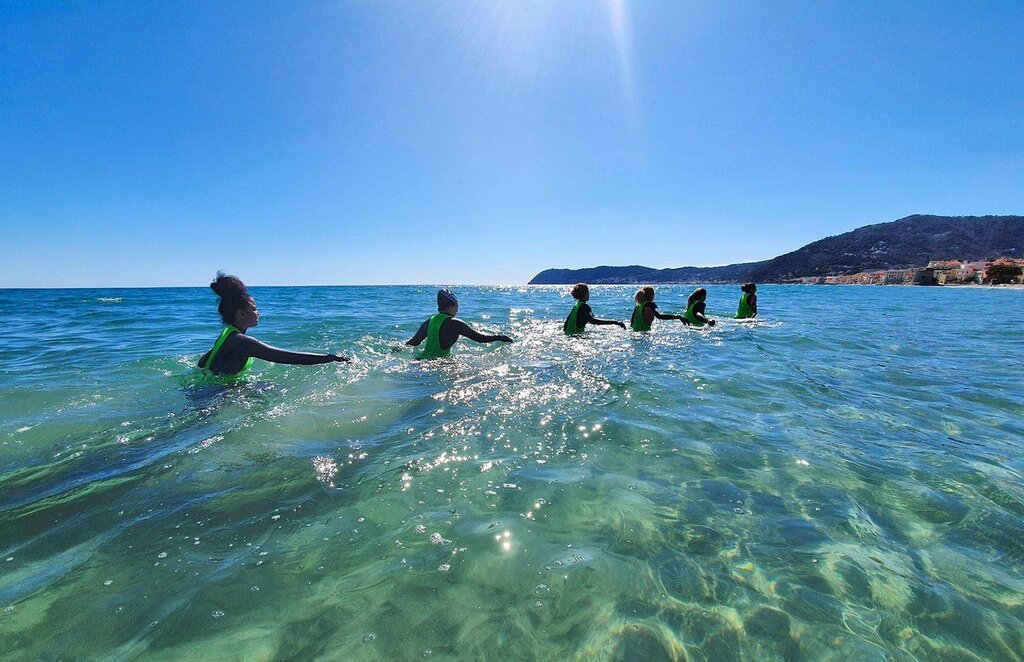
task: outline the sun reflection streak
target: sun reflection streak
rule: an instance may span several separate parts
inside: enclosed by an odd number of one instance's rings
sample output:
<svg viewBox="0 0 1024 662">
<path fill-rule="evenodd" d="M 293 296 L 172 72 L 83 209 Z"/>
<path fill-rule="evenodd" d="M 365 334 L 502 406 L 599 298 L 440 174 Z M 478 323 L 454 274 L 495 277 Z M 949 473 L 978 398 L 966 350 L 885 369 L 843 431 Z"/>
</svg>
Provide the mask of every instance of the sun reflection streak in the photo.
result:
<svg viewBox="0 0 1024 662">
<path fill-rule="evenodd" d="M 613 39 L 618 59 L 620 79 L 624 101 L 631 120 L 635 121 L 637 113 L 637 98 L 635 86 L 635 79 L 632 59 L 632 45 L 631 28 L 627 12 L 626 0 L 607 0 L 610 25 Z"/>
</svg>

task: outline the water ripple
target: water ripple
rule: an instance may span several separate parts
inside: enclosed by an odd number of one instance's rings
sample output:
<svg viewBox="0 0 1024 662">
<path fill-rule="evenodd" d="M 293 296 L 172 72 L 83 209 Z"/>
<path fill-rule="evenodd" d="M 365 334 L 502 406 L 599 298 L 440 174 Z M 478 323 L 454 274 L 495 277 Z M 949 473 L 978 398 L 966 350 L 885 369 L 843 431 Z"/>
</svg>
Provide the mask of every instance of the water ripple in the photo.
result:
<svg viewBox="0 0 1024 662">
<path fill-rule="evenodd" d="M 1024 622 L 1024 427 L 1021 292 L 914 288 L 762 287 L 762 319 L 695 330 L 663 322 L 643 336 L 607 326 L 570 340 L 560 333 L 571 302 L 563 287 L 459 288 L 465 319 L 486 332 L 508 331 L 518 341 L 508 346 L 460 344 L 452 361 L 416 362 L 402 345 L 431 310 L 432 287 L 381 288 L 253 288 L 264 315 L 257 336 L 273 344 L 353 353 L 353 364 L 312 367 L 258 366 L 250 380 L 234 388 L 191 385 L 188 371 L 219 330 L 214 305 L 205 289 L 0 292 L 0 641 L 23 657 L 335 657 L 349 659 L 460 657 L 679 659 L 781 658 L 874 659 L 1021 659 Z M 631 288 L 594 286 L 592 304 L 598 316 L 627 317 Z M 730 314 L 737 288 L 711 286 L 710 313 Z M 688 288 L 658 288 L 662 310 L 682 308 Z M 59 314 L 76 320 L 70 329 L 46 325 Z M 969 306 L 973 314 L 951 320 L 947 312 Z"/>
</svg>

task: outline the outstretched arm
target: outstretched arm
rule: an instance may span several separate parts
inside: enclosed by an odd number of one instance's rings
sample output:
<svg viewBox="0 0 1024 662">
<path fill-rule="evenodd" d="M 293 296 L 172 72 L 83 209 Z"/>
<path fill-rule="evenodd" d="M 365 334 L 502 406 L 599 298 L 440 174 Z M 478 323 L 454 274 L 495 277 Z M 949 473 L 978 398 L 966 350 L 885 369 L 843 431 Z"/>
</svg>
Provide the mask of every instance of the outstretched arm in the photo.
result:
<svg viewBox="0 0 1024 662">
<path fill-rule="evenodd" d="M 468 338 L 478 343 L 505 342 L 512 342 L 512 339 L 505 335 L 488 335 L 479 333 L 470 327 L 463 321 L 453 319 L 455 326 L 455 330 L 458 335 Z"/>
<path fill-rule="evenodd" d="M 587 323 L 597 325 L 617 325 L 625 329 L 625 325 L 623 322 L 615 320 L 609 320 L 599 319 L 593 316 L 592 311 L 589 305 L 586 305 L 580 309 L 584 316 L 584 321 Z"/>
<path fill-rule="evenodd" d="M 339 361 L 348 362 L 350 358 L 336 354 L 321 354 L 291 351 L 271 346 L 248 336 L 243 336 L 238 339 L 243 343 L 240 348 L 246 355 L 274 363 L 296 365 L 315 365 Z"/>
<path fill-rule="evenodd" d="M 643 308 L 642 312 L 645 316 L 645 322 L 647 319 L 645 314 L 649 311 L 652 315 L 651 319 L 648 323 L 652 322 L 655 317 L 662 320 L 679 320 L 685 324 L 689 324 L 689 322 L 684 316 L 669 314 L 663 314 L 658 311 L 657 304 L 649 301 Z"/>
<path fill-rule="evenodd" d="M 426 338 L 429 320 L 424 322 L 414 336 L 406 342 L 406 345 L 413 346 L 418 346 Z"/>
<path fill-rule="evenodd" d="M 655 317 L 662 320 L 678 320 L 688 324 L 689 323 L 684 316 L 680 315 L 668 314 L 663 314 L 656 310 L 653 311 Z"/>
<path fill-rule="evenodd" d="M 757 299 L 756 294 L 751 294 L 748 298 L 748 302 L 753 312 L 755 318 L 757 314 Z"/>
<path fill-rule="evenodd" d="M 694 317 L 698 320 L 705 323 L 709 326 L 714 326 L 716 322 L 712 319 L 708 318 L 705 313 L 706 308 L 704 304 L 701 304 L 694 308 Z"/>
</svg>

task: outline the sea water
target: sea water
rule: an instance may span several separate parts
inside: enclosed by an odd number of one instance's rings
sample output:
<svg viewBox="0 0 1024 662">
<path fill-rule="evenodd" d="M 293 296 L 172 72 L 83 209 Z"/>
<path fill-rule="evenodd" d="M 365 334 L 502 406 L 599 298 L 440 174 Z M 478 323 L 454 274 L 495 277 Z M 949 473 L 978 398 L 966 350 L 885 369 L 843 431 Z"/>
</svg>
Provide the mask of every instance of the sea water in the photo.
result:
<svg viewBox="0 0 1024 662">
<path fill-rule="evenodd" d="M 1009 660 L 1024 658 L 1024 291 L 955 288 L 764 286 L 758 291 L 760 318 L 751 324 L 734 321 L 738 287 L 710 286 L 708 312 L 723 318 L 715 328 L 696 330 L 659 320 L 648 335 L 602 326 L 570 340 L 560 330 L 572 304 L 565 287 L 459 287 L 460 317 L 482 331 L 513 335 L 514 345 L 459 343 L 451 360 L 418 363 L 402 344 L 435 309 L 434 287 L 253 288 L 263 319 L 252 335 L 283 348 L 351 353 L 352 364 L 296 367 L 259 363 L 246 382 L 230 387 L 200 384 L 192 367 L 222 329 L 208 289 L 0 291 L 0 659 L 618 659 Z M 599 317 L 627 319 L 634 289 L 595 286 L 591 303 Z M 660 310 L 678 313 L 692 287 L 658 287 Z"/>
</svg>

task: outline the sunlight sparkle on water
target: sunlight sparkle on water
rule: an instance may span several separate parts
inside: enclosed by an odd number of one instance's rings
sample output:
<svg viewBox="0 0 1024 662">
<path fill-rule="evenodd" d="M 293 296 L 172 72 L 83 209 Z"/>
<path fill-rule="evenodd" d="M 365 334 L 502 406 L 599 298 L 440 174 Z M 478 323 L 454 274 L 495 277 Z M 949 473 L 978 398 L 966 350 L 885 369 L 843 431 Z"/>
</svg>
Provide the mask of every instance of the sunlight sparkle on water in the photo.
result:
<svg viewBox="0 0 1024 662">
<path fill-rule="evenodd" d="M 14 470 L 1 478 L 0 559 L 0 642 L 16 641 L 25 658 L 94 658 L 156 644 L 166 659 L 285 657 L 307 643 L 345 660 L 402 659 L 429 649 L 445 657 L 498 649 L 511 658 L 564 659 L 684 651 L 692 659 L 822 658 L 849 659 L 1014 659 L 1021 630 L 1020 536 L 1022 427 L 1011 393 L 1024 392 L 1024 375 L 1013 351 L 1020 339 L 1020 291 L 763 286 L 764 321 L 746 326 L 732 320 L 736 287 L 708 287 L 715 331 L 700 334 L 666 323 L 643 335 L 616 328 L 589 329 L 584 338 L 567 339 L 560 328 L 570 302 L 567 287 L 460 288 L 468 321 L 527 340 L 503 346 L 460 343 L 451 359 L 428 366 L 389 349 L 414 332 L 432 306 L 432 288 L 268 288 L 257 293 L 275 313 L 274 340 L 296 347 L 335 338 L 338 350 L 367 349 L 360 366 L 261 367 L 241 386 L 210 391 L 181 385 L 214 329 L 208 297 L 187 289 L 158 292 L 168 305 L 152 306 L 153 291 L 125 294 L 121 305 L 77 309 L 82 344 L 108 364 L 51 362 L 29 353 L 0 370 L 2 460 Z M 70 306 L 67 293 L 0 293 L 0 315 L 24 321 L 4 332 L 25 346 L 63 342 L 65 331 L 45 324 Z M 593 287 L 594 313 L 612 318 L 626 317 L 635 287 Z M 131 351 L 103 354 L 111 327 L 141 341 Z M 682 305 L 692 288 L 664 285 L 657 294 L 666 311 Z M 169 328 L 188 342 L 179 356 L 164 357 Z M 969 303 L 973 314 L 948 325 L 948 309 Z M 700 624 L 702 637 L 694 640 L 685 623 Z M 379 313 L 397 315 L 395 324 L 381 325 Z M 308 320 L 328 300 L 329 312 Z"/>
</svg>

